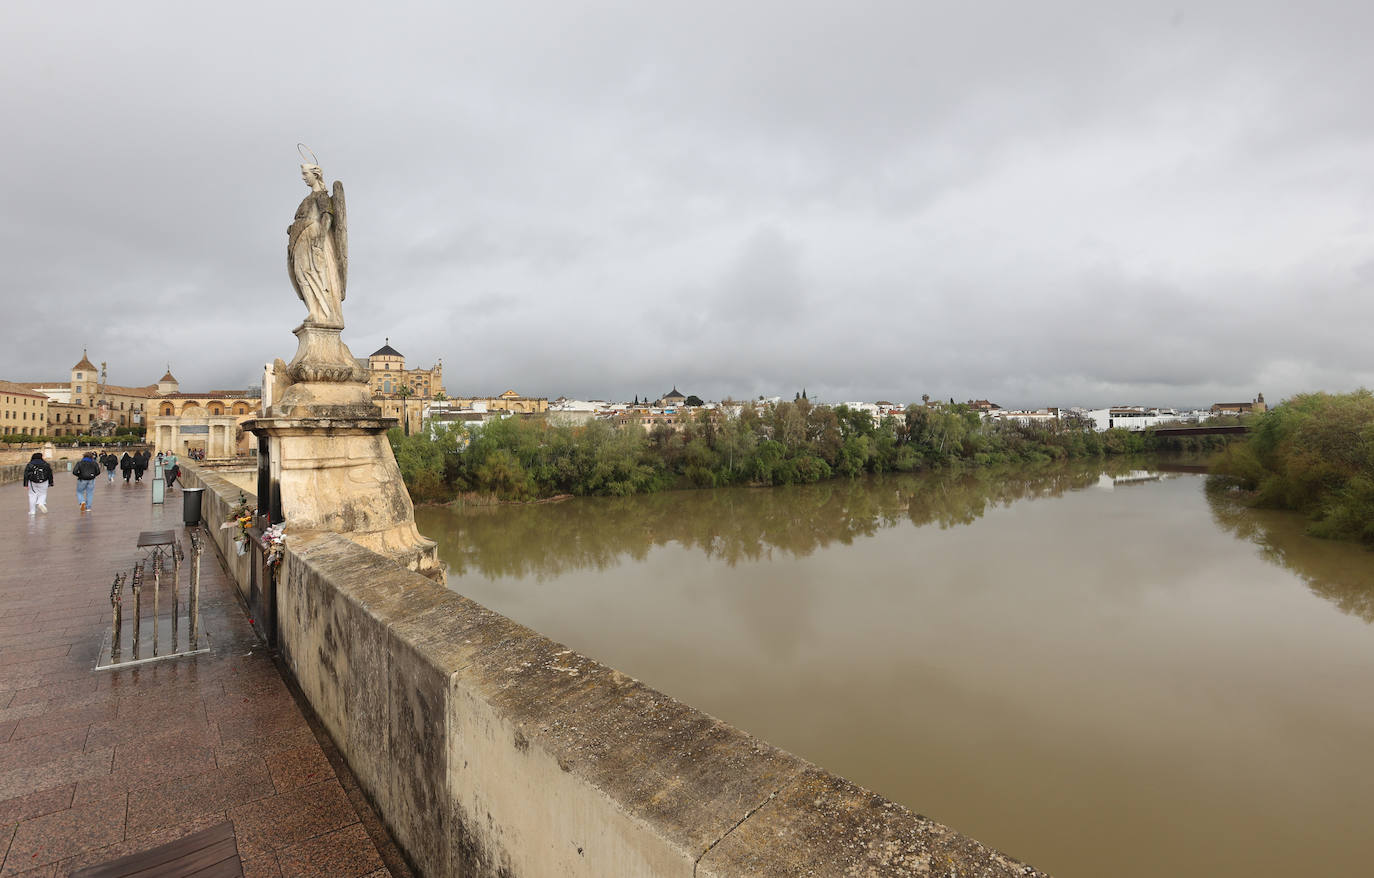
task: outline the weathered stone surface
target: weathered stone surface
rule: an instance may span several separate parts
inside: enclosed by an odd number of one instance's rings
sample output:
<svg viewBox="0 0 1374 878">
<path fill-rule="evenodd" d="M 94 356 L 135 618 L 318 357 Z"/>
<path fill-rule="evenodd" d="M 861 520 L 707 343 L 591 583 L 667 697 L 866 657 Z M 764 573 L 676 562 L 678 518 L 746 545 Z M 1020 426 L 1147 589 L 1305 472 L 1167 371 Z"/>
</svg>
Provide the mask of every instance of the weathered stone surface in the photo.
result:
<svg viewBox="0 0 1374 878">
<path fill-rule="evenodd" d="M 346 293 L 348 244 L 346 206 L 342 184 L 335 180 L 332 196 L 325 188 L 322 169 L 313 160 L 301 166 L 303 179 L 311 190 L 300 204 L 288 229 L 288 273 L 298 296 L 308 307 L 308 322 L 323 326 L 343 328 L 342 306 Z"/>
<path fill-rule="evenodd" d="M 293 331 L 298 336 L 298 351 L 284 371 L 292 383 L 277 400 L 281 400 L 274 408 L 284 414 L 290 414 L 295 405 L 308 405 L 342 401 L 371 406 L 371 396 L 366 391 L 366 371 L 360 366 L 341 337 L 341 328 L 319 326 L 307 322 Z M 344 385 L 335 396 L 329 396 L 336 389 L 320 386 L 330 384 Z M 354 386 L 361 386 L 364 392 L 359 395 Z"/>
<path fill-rule="evenodd" d="M 1045 874 L 990 849 L 965 836 L 819 768 L 811 767 L 732 831 L 701 859 L 696 875 L 700 878 L 724 878 L 741 875 L 791 877 L 798 876 L 958 876 L 962 878 L 1047 878 Z"/>
<path fill-rule="evenodd" d="M 279 512 L 293 533 L 318 530 L 344 534 L 359 544 L 403 563 L 408 569 L 441 575 L 436 544 L 420 535 L 414 524 L 413 506 L 384 433 L 394 424 L 373 404 L 366 373 L 341 338 L 348 263 L 346 209 L 342 185 L 336 180 L 332 195 L 325 190 L 321 168 L 312 162 L 302 165 L 303 178 L 312 191 L 301 203 L 288 230 L 288 273 L 298 296 L 307 305 L 308 318 L 292 332 L 298 337 L 298 350 L 289 365 L 274 361 L 264 417 L 244 423 L 265 450 L 262 489 L 275 518 Z"/>
<path fill-rule="evenodd" d="M 307 695 L 401 844 L 425 873 L 471 876 L 566 875 L 1041 875 L 1028 868 L 607 668 L 331 533 L 291 541 L 280 588 L 283 650 Z"/>
<path fill-rule="evenodd" d="M 230 572 L 230 577 L 240 591 L 241 596 L 246 600 L 250 573 L 251 555 L 238 555 L 234 544 L 235 530 L 219 527 L 229 519 L 241 496 L 252 507 L 257 501 L 253 492 L 244 490 L 213 470 L 189 461 L 183 461 L 181 481 L 185 487 L 202 487 L 206 489 L 202 497 L 202 516 L 210 536 L 215 543 Z"/>
<path fill-rule="evenodd" d="M 282 510 L 290 533 L 318 530 L 339 533 L 418 572 L 441 570 L 435 543 L 420 535 L 414 524 L 414 509 L 384 432 L 393 424 L 368 402 L 365 406 L 342 402 L 338 405 L 296 405 L 295 410 L 328 411 L 328 416 L 270 417 L 246 422 L 245 427 L 268 439 L 277 468 L 276 476 Z M 365 394 L 363 385 L 342 384 L 325 387 L 355 389 Z M 294 385 L 285 393 L 289 399 L 297 390 L 310 385 Z"/>
</svg>

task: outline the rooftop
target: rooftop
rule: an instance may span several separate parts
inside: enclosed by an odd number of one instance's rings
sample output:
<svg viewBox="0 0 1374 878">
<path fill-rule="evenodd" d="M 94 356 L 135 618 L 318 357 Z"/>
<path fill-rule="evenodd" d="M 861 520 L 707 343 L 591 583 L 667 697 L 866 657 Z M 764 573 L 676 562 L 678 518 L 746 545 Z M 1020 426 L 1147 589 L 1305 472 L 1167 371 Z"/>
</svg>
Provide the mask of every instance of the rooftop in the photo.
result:
<svg viewBox="0 0 1374 878">
<path fill-rule="evenodd" d="M 45 394 L 39 392 L 30 385 L 13 382 L 4 381 L 0 381 L 0 393 L 30 396 L 45 399 L 47 398 Z"/>
</svg>

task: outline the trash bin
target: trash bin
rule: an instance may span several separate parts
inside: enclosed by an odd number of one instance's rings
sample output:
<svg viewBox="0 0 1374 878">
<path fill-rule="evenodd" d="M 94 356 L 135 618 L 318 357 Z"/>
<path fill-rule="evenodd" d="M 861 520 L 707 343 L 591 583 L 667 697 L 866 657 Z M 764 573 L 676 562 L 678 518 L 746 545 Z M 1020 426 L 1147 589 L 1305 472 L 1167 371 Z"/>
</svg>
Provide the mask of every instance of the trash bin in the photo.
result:
<svg viewBox="0 0 1374 878">
<path fill-rule="evenodd" d="M 183 488 L 184 503 L 183 508 L 183 521 L 188 528 L 200 523 L 202 512 L 202 496 L 205 488 Z"/>
</svg>

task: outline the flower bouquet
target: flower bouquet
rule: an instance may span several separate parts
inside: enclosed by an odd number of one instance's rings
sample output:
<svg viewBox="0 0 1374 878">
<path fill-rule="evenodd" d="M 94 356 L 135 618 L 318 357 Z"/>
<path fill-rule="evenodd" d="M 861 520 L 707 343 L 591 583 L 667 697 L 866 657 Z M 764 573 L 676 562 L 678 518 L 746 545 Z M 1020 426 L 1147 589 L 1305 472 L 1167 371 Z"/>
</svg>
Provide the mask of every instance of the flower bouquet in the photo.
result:
<svg viewBox="0 0 1374 878">
<path fill-rule="evenodd" d="M 270 526 L 263 532 L 263 540 L 266 557 L 266 564 L 270 567 L 275 567 L 280 564 L 284 553 L 284 522 Z"/>
<path fill-rule="evenodd" d="M 252 525 L 256 512 L 255 508 L 249 506 L 245 495 L 241 491 L 238 504 L 231 512 L 231 519 L 221 524 L 221 529 L 236 528 L 238 532 L 234 539 L 237 548 L 237 552 L 240 556 L 245 554 L 247 550 L 247 544 L 248 530 Z"/>
</svg>

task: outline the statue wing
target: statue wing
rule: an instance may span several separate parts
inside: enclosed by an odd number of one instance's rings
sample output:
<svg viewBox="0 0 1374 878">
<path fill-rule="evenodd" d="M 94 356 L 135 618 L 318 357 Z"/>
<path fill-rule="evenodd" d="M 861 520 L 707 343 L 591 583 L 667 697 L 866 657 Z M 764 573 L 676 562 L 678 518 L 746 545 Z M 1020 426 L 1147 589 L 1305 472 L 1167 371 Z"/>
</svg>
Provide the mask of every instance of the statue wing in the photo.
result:
<svg viewBox="0 0 1374 878">
<path fill-rule="evenodd" d="M 334 243 L 338 261 L 339 276 L 341 285 L 340 294 L 340 302 L 345 298 L 347 282 L 348 256 L 347 224 L 345 194 L 341 181 L 333 182 L 332 199 L 334 215 L 333 226 Z"/>
</svg>

